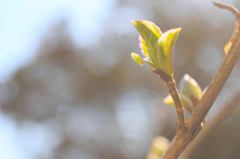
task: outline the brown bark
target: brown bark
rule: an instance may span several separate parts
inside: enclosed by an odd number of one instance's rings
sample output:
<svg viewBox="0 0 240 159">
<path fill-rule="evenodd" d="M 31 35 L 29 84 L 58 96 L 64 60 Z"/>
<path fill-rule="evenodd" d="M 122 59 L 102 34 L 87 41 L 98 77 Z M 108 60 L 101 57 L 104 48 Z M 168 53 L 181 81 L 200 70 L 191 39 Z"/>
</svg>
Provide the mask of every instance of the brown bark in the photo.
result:
<svg viewBox="0 0 240 159">
<path fill-rule="evenodd" d="M 188 130 L 189 131 L 185 134 L 181 134 L 177 133 L 168 149 L 167 150 L 162 157 L 162 159 L 176 159 L 185 148 L 188 144 L 189 144 L 201 123 L 204 119 L 209 110 L 216 99 L 231 72 L 240 55 L 240 32 L 238 32 L 230 49 L 219 69 L 209 86 L 206 92 L 186 123 Z"/>
<path fill-rule="evenodd" d="M 160 70 L 155 70 L 154 73 L 158 74 L 160 77 L 165 83 L 169 90 L 169 92 L 174 102 L 176 110 L 177 116 L 177 126 L 178 126 L 177 130 L 179 134 L 186 133 L 188 131 L 186 125 L 184 114 L 184 108 L 179 97 L 178 91 L 176 87 L 176 83 L 174 79 L 165 73 L 164 71 Z"/>
</svg>

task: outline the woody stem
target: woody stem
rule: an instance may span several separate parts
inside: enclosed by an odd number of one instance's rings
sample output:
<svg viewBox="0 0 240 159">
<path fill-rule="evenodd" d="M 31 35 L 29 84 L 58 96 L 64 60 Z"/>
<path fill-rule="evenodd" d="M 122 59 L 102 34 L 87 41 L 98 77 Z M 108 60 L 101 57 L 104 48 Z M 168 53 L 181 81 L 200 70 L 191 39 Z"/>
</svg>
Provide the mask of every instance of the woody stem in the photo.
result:
<svg viewBox="0 0 240 159">
<path fill-rule="evenodd" d="M 184 114 L 184 108 L 181 101 L 179 97 L 178 91 L 176 87 L 176 83 L 174 79 L 165 73 L 164 71 L 160 70 L 155 70 L 154 73 L 158 74 L 160 77 L 165 83 L 169 90 L 169 92 L 174 102 L 176 108 L 177 118 L 178 133 L 181 134 L 187 132 L 188 128 L 187 130 Z"/>
</svg>

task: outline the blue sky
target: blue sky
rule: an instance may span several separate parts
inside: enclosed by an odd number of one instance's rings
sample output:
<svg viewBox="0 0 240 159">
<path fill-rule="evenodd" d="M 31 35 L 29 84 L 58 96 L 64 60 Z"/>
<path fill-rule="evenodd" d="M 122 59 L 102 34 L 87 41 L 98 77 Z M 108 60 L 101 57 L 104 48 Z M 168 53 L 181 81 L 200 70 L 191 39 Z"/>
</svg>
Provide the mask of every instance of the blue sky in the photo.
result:
<svg viewBox="0 0 240 159">
<path fill-rule="evenodd" d="M 69 30 L 75 42 L 81 46 L 88 45 L 90 41 L 90 37 L 100 32 L 102 24 L 109 15 L 114 6 L 115 1 L 109 0 L 89 0 L 85 1 L 81 0 L 0 0 L 0 19 L 1 23 L 0 28 L 0 83 L 4 83 L 20 68 L 32 61 L 36 55 L 37 50 L 42 38 L 50 26 L 63 18 L 67 19 L 69 23 Z M 49 135 L 52 139 L 52 132 L 48 132 L 44 127 L 36 124 L 26 123 L 20 127 L 14 121 L 14 120 L 0 112 L 0 128 L 5 131 L 0 131 L 0 158 L 9 159 L 31 159 L 37 154 L 50 154 L 47 152 L 40 152 L 44 150 L 51 150 L 58 141 L 56 138 L 45 149 L 39 148 L 47 145 L 41 141 L 49 140 Z M 31 142 L 33 140 L 36 142 Z"/>
<path fill-rule="evenodd" d="M 127 25 L 129 25 L 129 19 L 133 19 L 137 17 L 142 17 L 141 13 L 137 12 L 132 8 L 125 7 L 122 11 L 118 11 L 114 10 L 116 5 L 114 0 L 38 0 L 0 0 L 0 21 L 1 19 L 0 31 L 0 83 L 2 83 L 11 77 L 14 72 L 21 67 L 27 64 L 34 59 L 37 48 L 40 43 L 43 36 L 51 25 L 63 18 L 68 20 L 69 24 L 68 26 L 74 42 L 82 46 L 92 43 L 93 37 L 94 34 L 94 41 L 98 40 L 96 35 L 101 34 L 102 25 L 106 19 L 110 17 L 113 13 L 118 12 L 119 18 L 123 19 L 127 19 Z M 122 29 L 126 30 L 125 26 L 116 26 L 119 31 Z M 202 1 L 212 7 L 212 3 L 208 1 Z M 207 5 L 201 5 L 202 9 L 206 9 Z M 232 0 L 227 2 L 232 4 Z M 187 1 L 191 4 L 191 1 Z"/>
<path fill-rule="evenodd" d="M 0 84 L 5 82 L 19 69 L 27 65 L 35 59 L 37 52 L 42 40 L 51 26 L 63 19 L 67 20 L 69 31 L 74 41 L 74 43 L 82 47 L 89 47 L 99 40 L 98 38 L 101 37 L 101 32 L 103 25 L 109 18 L 116 23 L 112 27 L 120 33 L 125 33 L 129 31 L 127 27 L 131 26 L 133 30 L 134 28 L 131 24 L 130 19 L 144 18 L 139 9 L 130 7 L 124 7 L 116 9 L 116 1 L 112 0 L 44 0 L 0 0 L 0 22 L 1 20 L 0 30 Z M 30 123 L 23 123 L 19 126 L 14 119 L 0 112 L 0 129 L 5 131 L 0 131 L 0 158 L 9 159 L 32 159 L 36 154 L 41 154 L 51 155 L 51 150 L 60 142 L 57 135 L 48 129 L 49 125 Z M 49 141 L 47 146 L 45 140 Z M 52 156 L 41 156 L 47 158 Z M 52 142 L 48 140 L 52 138 Z M 119 19 L 122 22 L 119 24 Z"/>
<path fill-rule="evenodd" d="M 103 21 L 109 16 L 115 1 L 109 0 L 86 0 L 88 1 L 80 0 L 11 0 L 0 0 L 0 18 L 1 22 L 0 29 L 0 76 L 1 76 L 0 83 L 5 81 L 20 67 L 25 65 L 35 58 L 36 50 L 43 35 L 51 25 L 63 18 L 67 19 L 69 23 L 69 30 L 75 42 L 82 46 L 88 44 L 91 36 L 100 32 Z"/>
</svg>

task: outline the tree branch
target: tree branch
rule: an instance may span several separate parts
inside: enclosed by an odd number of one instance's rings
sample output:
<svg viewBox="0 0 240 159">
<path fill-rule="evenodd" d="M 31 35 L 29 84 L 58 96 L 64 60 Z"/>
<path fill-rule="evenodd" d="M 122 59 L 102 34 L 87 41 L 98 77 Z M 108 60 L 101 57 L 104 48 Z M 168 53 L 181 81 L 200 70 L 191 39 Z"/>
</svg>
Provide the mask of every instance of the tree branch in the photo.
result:
<svg viewBox="0 0 240 159">
<path fill-rule="evenodd" d="M 236 18 L 240 23 L 239 11 L 235 8 L 232 6 L 226 4 L 215 2 L 212 3 L 220 8 L 225 9 L 226 9 L 233 13 L 236 17 Z"/>
<path fill-rule="evenodd" d="M 238 32 L 230 49 L 219 69 L 217 73 L 210 84 L 206 92 L 199 103 L 186 123 L 191 133 L 196 131 L 196 130 L 208 112 L 212 105 L 216 99 L 226 81 L 230 74 L 236 62 L 240 55 L 240 32 Z"/>
<path fill-rule="evenodd" d="M 237 106 L 239 106 L 240 97 L 240 93 L 239 91 L 235 93 L 234 92 L 234 96 L 224 104 L 215 116 L 210 119 L 206 126 L 204 124 L 204 128 L 202 131 L 198 136 L 191 144 L 191 146 L 187 147 L 179 157 L 179 158 L 184 159 L 189 159 L 194 152 L 196 151 L 198 146 L 205 141 L 208 135 L 214 132 L 214 128 L 215 130 L 222 122 L 228 118 Z"/>
<path fill-rule="evenodd" d="M 186 124 L 184 114 L 184 108 L 181 101 L 179 97 L 178 91 L 176 87 L 176 83 L 173 77 L 168 76 L 164 71 L 160 70 L 158 70 L 152 71 L 160 76 L 160 77 L 165 83 L 169 90 L 169 92 L 174 102 L 176 108 L 177 116 L 177 126 L 178 126 L 177 130 L 179 134 L 186 133 L 188 130 L 186 126 Z"/>
<path fill-rule="evenodd" d="M 185 148 L 191 141 L 193 138 L 193 136 L 197 130 L 199 126 L 205 117 L 212 105 L 216 99 L 226 81 L 230 74 L 240 55 L 240 32 L 238 32 L 229 51 L 221 65 L 219 69 L 209 86 L 206 92 L 197 106 L 186 123 L 187 126 L 189 131 L 185 134 L 181 134 L 177 133 L 173 140 L 171 144 L 162 157 L 162 159 L 176 159 Z"/>
</svg>

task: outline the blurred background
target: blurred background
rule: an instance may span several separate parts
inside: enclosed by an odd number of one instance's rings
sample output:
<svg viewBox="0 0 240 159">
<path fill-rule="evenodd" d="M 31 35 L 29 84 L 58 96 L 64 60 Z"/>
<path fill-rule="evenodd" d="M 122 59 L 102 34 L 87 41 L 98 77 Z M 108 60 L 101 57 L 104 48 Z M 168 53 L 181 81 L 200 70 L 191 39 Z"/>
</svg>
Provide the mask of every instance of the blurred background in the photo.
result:
<svg viewBox="0 0 240 159">
<path fill-rule="evenodd" d="M 130 57 L 131 52 L 141 53 L 138 43 L 138 34 L 130 20 L 149 20 L 158 25 L 163 32 L 175 27 L 183 27 L 175 46 L 173 55 L 174 67 L 174 77 L 177 83 L 184 74 L 188 74 L 196 80 L 203 90 L 210 83 L 225 56 L 224 47 L 231 38 L 234 28 L 234 15 L 228 11 L 217 8 L 208 0 L 199 1 L 187 0 L 178 1 L 174 0 L 86 0 L 44 0 L 40 1 L 26 0 L 0 0 L 0 127 L 0 159 L 142 159 L 146 158 L 152 140 L 160 135 L 172 140 L 176 132 L 176 114 L 174 108 L 163 103 L 163 99 L 168 95 L 168 90 L 162 81 L 153 73 L 148 65 L 139 66 Z M 240 107 L 238 103 L 238 96 L 233 99 L 234 94 L 240 89 L 240 63 L 238 62 L 219 96 L 208 114 L 206 126 L 210 123 L 214 129 L 210 130 L 197 142 L 192 150 L 186 149 L 184 159 L 213 158 L 223 159 L 232 158 L 240 158 L 239 148 L 240 144 Z M 240 2 L 236 0 L 222 1 L 221 2 L 231 4 L 240 10 Z M 232 105 L 231 101 L 235 101 L 234 107 L 227 107 Z M 222 115 L 218 112 L 227 112 L 229 113 Z M 190 114 L 186 112 L 186 118 Z"/>
</svg>

